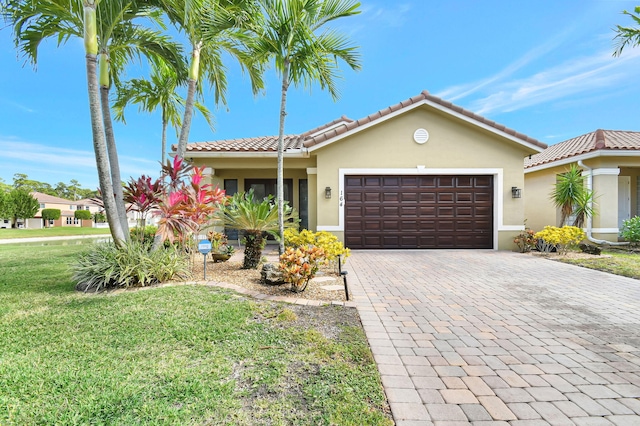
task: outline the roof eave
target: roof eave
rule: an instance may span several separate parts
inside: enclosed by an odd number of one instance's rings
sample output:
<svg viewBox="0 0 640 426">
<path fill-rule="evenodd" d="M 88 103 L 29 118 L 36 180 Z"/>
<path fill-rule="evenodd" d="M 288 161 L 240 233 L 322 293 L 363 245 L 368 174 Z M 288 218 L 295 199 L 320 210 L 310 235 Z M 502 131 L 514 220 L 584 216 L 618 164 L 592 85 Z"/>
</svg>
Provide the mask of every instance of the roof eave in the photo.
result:
<svg viewBox="0 0 640 426">
<path fill-rule="evenodd" d="M 609 149 L 607 150 L 597 150 L 552 161 L 524 169 L 525 174 L 536 172 L 542 170 L 560 166 L 570 164 L 579 161 L 602 157 L 613 157 L 617 156 L 624 157 L 631 157 L 635 156 L 640 157 L 640 150 L 613 150 Z"/>
<path fill-rule="evenodd" d="M 205 151 L 189 152 L 189 151 L 185 153 L 185 159 L 198 158 L 277 158 L 277 152 L 270 151 L 252 152 L 224 151 Z M 309 156 L 308 150 L 294 149 L 285 151 L 284 156 L 286 158 L 308 158 Z"/>
</svg>

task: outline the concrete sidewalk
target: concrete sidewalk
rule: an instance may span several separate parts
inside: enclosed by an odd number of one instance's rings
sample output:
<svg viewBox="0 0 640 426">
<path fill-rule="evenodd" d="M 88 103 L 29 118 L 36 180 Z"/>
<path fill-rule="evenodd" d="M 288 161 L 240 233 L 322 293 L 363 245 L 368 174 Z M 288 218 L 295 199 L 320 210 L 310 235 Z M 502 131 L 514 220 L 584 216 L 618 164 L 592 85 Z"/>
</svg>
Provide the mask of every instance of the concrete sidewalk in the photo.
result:
<svg viewBox="0 0 640 426">
<path fill-rule="evenodd" d="M 581 425 L 640 425 L 640 281 L 516 253 L 468 250 L 464 251 L 354 251 L 348 262 L 349 281 L 397 426 L 442 424 Z"/>
<path fill-rule="evenodd" d="M 87 235 L 65 236 L 43 237 L 22 238 L 4 239 L 0 239 L 0 244 L 11 244 L 32 243 L 54 241 L 62 240 L 61 241 L 69 240 L 99 238 L 111 239 L 111 234 L 99 234 L 97 235 Z"/>
</svg>

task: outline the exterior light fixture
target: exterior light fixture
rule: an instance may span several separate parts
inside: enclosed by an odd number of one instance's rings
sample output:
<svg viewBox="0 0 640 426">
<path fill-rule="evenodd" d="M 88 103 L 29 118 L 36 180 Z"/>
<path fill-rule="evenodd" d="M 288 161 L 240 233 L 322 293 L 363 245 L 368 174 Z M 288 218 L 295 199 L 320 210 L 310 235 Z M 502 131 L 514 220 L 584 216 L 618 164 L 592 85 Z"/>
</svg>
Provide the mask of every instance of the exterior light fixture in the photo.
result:
<svg viewBox="0 0 640 426">
<path fill-rule="evenodd" d="M 331 199 L 331 187 L 326 187 L 325 190 L 325 199 Z"/>
<path fill-rule="evenodd" d="M 512 198 L 521 198 L 522 192 L 523 191 L 519 188 L 514 186 L 514 187 L 511 188 L 512 194 Z"/>
</svg>

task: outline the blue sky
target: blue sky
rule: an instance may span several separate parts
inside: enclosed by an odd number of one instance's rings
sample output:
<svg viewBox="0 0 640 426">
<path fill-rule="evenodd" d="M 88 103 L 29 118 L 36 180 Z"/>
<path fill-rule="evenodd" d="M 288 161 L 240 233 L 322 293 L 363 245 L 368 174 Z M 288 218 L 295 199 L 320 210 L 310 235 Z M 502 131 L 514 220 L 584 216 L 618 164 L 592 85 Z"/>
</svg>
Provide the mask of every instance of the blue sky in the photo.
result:
<svg viewBox="0 0 640 426">
<path fill-rule="evenodd" d="M 328 94 L 315 87 L 312 92 L 291 88 L 289 97 L 286 133 L 299 133 L 344 115 L 356 119 L 428 90 L 429 92 L 551 145 L 600 128 L 640 131 L 640 48 L 626 48 L 621 57 L 612 57 L 615 24 L 632 25 L 631 19 L 620 12 L 633 9 L 637 2 L 618 0 L 413 0 L 407 1 L 363 0 L 360 15 L 336 23 L 362 50 L 362 70 L 356 73 L 344 68 L 340 99 L 334 102 Z M 0 178 L 10 184 L 15 173 L 26 173 L 30 178 L 54 184 L 76 179 L 85 187 L 96 188 L 97 182 L 89 119 L 83 49 L 80 40 L 72 40 L 60 48 L 50 41 L 40 47 L 37 71 L 16 54 L 8 27 L 0 30 Z M 216 108 L 210 95 L 205 101 L 216 117 L 215 133 L 196 115 L 189 140 L 197 141 L 278 134 L 279 83 L 272 69 L 266 73 L 267 87 L 264 95 L 252 96 L 248 80 L 233 63 L 229 63 L 228 106 Z M 127 112 L 127 124 L 115 126 L 123 178 L 157 173 L 160 154 L 160 115 L 139 113 L 133 106 Z M 138 77 L 142 66 L 133 66 L 129 77 Z M 170 132 L 170 144 L 177 139 Z"/>
</svg>

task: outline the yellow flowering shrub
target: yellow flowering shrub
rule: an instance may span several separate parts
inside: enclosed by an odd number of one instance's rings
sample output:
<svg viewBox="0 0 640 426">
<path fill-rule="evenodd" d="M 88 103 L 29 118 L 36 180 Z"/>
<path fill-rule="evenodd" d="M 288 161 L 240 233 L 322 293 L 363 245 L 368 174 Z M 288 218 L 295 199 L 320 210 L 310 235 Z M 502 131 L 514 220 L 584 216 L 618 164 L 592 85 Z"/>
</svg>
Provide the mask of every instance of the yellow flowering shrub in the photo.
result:
<svg viewBox="0 0 640 426">
<path fill-rule="evenodd" d="M 315 232 L 305 229 L 298 231 L 295 229 L 289 228 L 284 231 L 285 246 L 296 248 L 308 246 L 315 246 L 323 249 L 326 259 L 330 261 L 335 261 L 340 254 L 344 260 L 350 255 L 350 250 L 344 247 L 343 243 L 339 241 L 336 236 L 326 231 Z"/>
<path fill-rule="evenodd" d="M 580 228 L 573 226 L 564 226 L 560 228 L 553 226 L 546 226 L 543 230 L 536 233 L 535 238 L 543 241 L 542 247 L 544 251 L 550 251 L 553 246 L 557 247 L 559 253 L 565 254 L 570 247 L 579 243 L 586 238 L 584 231 Z"/>
</svg>

